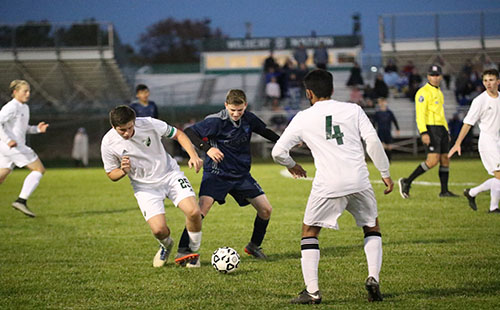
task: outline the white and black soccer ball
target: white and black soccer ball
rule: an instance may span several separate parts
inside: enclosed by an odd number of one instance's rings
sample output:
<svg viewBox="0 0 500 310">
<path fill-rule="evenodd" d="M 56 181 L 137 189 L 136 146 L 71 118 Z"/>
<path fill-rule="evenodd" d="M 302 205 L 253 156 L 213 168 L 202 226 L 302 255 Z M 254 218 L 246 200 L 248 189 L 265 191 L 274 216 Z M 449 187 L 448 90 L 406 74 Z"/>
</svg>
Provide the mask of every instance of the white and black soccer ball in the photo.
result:
<svg viewBox="0 0 500 310">
<path fill-rule="evenodd" d="M 235 271 L 239 266 L 240 261 L 240 257 L 236 250 L 230 247 L 221 247 L 213 252 L 211 261 L 212 265 L 218 272 L 225 273 L 230 273 Z"/>
</svg>

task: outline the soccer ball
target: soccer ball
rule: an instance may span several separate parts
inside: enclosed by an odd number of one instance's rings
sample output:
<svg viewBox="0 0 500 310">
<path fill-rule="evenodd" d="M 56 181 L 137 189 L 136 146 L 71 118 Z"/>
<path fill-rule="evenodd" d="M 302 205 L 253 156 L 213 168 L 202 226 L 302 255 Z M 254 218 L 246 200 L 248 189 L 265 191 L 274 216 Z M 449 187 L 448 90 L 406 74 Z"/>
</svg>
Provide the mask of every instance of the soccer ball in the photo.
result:
<svg viewBox="0 0 500 310">
<path fill-rule="evenodd" d="M 238 268 L 240 261 L 240 257 L 236 250 L 230 247 L 221 247 L 213 252 L 211 262 L 213 266 L 218 272 L 225 273 L 230 273 L 234 271 Z"/>
</svg>

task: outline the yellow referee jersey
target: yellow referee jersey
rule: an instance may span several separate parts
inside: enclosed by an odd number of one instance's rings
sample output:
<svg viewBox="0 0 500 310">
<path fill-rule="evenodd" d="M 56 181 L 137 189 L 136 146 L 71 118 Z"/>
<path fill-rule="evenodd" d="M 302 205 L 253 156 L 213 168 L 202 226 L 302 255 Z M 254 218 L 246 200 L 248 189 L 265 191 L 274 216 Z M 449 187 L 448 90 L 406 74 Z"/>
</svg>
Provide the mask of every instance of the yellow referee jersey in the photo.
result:
<svg viewBox="0 0 500 310">
<path fill-rule="evenodd" d="M 419 133 L 427 132 L 427 125 L 444 126 L 448 132 L 448 125 L 444 113 L 444 101 L 443 94 L 439 87 L 434 87 L 429 83 L 427 83 L 418 90 L 415 96 L 416 110 L 416 120 Z"/>
</svg>

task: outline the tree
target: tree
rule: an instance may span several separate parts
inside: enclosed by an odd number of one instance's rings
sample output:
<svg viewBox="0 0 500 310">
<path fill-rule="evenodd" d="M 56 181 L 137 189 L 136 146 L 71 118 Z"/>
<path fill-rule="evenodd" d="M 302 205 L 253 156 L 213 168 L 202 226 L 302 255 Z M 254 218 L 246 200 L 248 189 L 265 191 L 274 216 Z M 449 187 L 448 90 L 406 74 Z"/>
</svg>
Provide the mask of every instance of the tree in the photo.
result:
<svg viewBox="0 0 500 310">
<path fill-rule="evenodd" d="M 211 29 L 210 25 L 211 19 L 197 20 L 191 20 L 187 19 L 179 21 L 172 18 L 168 18 L 160 21 L 148 27 L 146 32 L 141 35 L 138 42 L 140 46 L 140 53 L 142 57 L 146 58 L 147 62 L 154 63 L 191 63 L 200 61 L 201 44 L 203 40 L 210 39 L 223 38 L 223 34 L 219 28 Z"/>
</svg>

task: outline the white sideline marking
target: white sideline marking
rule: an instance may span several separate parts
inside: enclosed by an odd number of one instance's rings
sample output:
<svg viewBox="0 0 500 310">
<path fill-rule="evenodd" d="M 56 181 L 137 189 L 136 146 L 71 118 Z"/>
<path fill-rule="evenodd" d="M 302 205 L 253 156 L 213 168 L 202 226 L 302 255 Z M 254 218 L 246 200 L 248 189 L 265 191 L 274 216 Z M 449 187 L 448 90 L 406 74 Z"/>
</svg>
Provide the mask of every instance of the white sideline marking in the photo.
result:
<svg viewBox="0 0 500 310">
<path fill-rule="evenodd" d="M 416 181 L 415 181 L 411 183 L 414 184 L 426 186 L 440 186 L 439 182 Z M 454 183 L 452 182 L 448 184 L 450 185 L 457 186 L 473 186 L 477 184 L 475 183 L 470 182 L 460 183 Z M 281 176 L 289 178 L 293 178 L 292 176 L 287 169 L 282 169 L 280 172 Z M 371 183 L 382 184 L 383 184 L 382 180 L 370 180 Z M 306 178 L 301 178 L 298 180 L 302 180 L 311 181 L 314 179 L 312 177 L 308 177 Z M 397 180 L 392 180 L 395 182 L 395 186 L 397 186 Z"/>
</svg>

